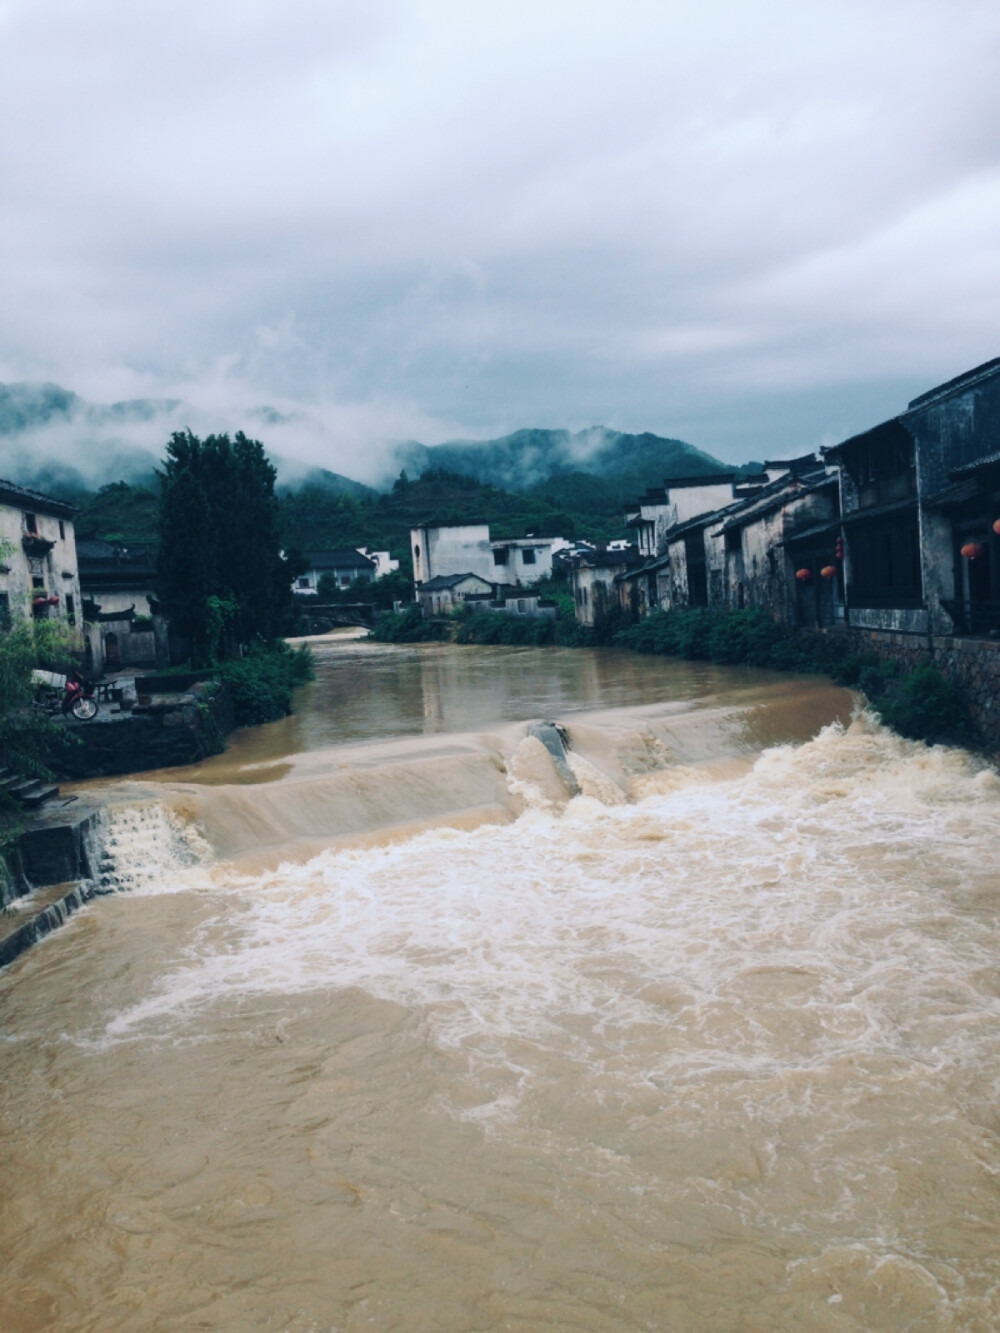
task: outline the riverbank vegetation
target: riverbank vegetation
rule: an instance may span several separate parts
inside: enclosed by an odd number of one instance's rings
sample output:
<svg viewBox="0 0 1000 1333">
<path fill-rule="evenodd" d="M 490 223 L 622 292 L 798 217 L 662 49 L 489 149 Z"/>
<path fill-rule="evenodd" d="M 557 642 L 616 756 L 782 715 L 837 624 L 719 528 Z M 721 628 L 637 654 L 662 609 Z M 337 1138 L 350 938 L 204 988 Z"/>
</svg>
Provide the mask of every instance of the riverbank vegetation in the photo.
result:
<svg viewBox="0 0 1000 1333">
<path fill-rule="evenodd" d="M 61 622 L 42 619 L 15 623 L 0 634 L 0 764 L 18 776 L 51 778 L 48 762 L 55 745 L 69 742 L 65 730 L 51 713 L 37 706 L 35 684 L 31 673 L 36 669 L 65 673 L 75 665 L 69 632 Z M 20 832 L 24 822 L 20 808 L 4 789 L 0 789 L 0 858 L 5 846 Z"/>
<path fill-rule="evenodd" d="M 782 627 L 762 608 L 728 612 L 700 610 L 658 612 L 614 634 L 611 642 L 640 652 L 659 653 L 726 664 L 829 675 L 838 684 L 859 689 L 882 722 L 904 737 L 934 743 L 973 744 L 976 735 L 960 692 L 933 664 L 924 665 L 902 675 L 895 663 L 883 660 L 874 652 L 844 653 L 843 642 L 834 636 Z"/>
<path fill-rule="evenodd" d="M 276 645 L 259 645 L 251 647 L 243 658 L 221 662 L 212 674 L 231 689 L 234 702 L 234 719 L 236 727 L 257 725 L 280 719 L 292 713 L 292 698 L 294 689 L 314 678 L 313 656 L 307 644 L 293 649 L 280 640 Z"/>
</svg>

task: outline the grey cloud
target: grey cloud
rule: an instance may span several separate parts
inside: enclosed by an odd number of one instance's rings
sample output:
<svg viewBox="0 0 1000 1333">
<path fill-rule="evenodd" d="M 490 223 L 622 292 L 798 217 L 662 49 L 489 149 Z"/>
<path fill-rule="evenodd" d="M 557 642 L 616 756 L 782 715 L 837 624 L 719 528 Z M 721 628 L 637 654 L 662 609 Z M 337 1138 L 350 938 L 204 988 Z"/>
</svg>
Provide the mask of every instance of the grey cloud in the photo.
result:
<svg viewBox="0 0 1000 1333">
<path fill-rule="evenodd" d="M 97 396 L 155 393 L 181 397 L 217 420 L 274 400 L 295 419 L 324 423 L 288 442 L 344 472 L 393 438 L 496 434 L 524 425 L 649 429 L 736 458 L 767 452 L 773 435 L 817 437 L 898 410 L 901 385 L 916 391 L 996 353 L 998 187 L 996 62 L 1000 17 L 989 4 L 902 3 L 676 3 L 508 5 L 272 3 L 9 1 L 0 11 L 0 120 L 18 129 L 0 142 L 0 178 L 8 184 L 0 225 L 4 303 L 0 311 L 0 379 L 48 378 Z"/>
</svg>

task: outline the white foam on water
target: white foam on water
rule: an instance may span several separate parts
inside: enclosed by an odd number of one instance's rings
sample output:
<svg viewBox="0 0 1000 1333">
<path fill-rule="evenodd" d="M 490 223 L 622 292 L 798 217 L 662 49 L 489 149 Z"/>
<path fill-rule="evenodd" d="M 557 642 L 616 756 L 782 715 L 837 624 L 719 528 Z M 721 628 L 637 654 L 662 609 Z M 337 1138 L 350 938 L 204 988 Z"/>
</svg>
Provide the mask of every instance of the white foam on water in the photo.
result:
<svg viewBox="0 0 1000 1333">
<path fill-rule="evenodd" d="M 627 1066 L 631 1033 L 653 1026 L 671 1038 L 627 1076 L 662 1088 L 736 1070 L 756 1077 L 836 1059 L 861 1059 L 874 1050 L 944 1068 L 972 1054 L 1000 1016 L 992 858 L 1000 840 L 1000 783 L 956 752 L 906 744 L 862 718 L 847 731 L 830 727 L 810 744 L 767 751 L 745 778 L 676 786 L 676 773 L 633 805 L 606 806 L 592 795 L 576 798 L 559 814 L 543 794 L 513 825 L 427 832 L 397 845 L 332 852 L 253 878 L 212 874 L 223 895 L 218 916 L 201 928 L 188 965 L 159 979 L 147 998 L 109 1023 L 110 1037 L 234 994 L 358 987 L 382 999 L 425 1008 L 437 1041 L 454 1048 L 473 1044 L 481 1058 L 500 1058 L 511 1037 L 530 1040 L 598 1067 Z"/>
<path fill-rule="evenodd" d="M 182 819 L 160 801 L 149 800 L 125 805 L 115 805 L 99 812 L 87 836 L 87 851 L 93 873 L 102 888 L 109 891 L 154 894 L 183 891 L 192 886 L 192 873 L 207 865 L 211 856 L 210 848 L 196 826 Z"/>
</svg>

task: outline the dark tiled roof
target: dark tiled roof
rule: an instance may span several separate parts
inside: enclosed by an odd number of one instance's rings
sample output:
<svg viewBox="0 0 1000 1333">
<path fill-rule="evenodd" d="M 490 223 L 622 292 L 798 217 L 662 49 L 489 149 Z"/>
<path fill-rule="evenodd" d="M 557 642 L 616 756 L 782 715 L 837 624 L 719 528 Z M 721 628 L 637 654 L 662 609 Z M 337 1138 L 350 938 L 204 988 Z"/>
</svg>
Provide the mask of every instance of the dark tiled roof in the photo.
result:
<svg viewBox="0 0 1000 1333">
<path fill-rule="evenodd" d="M 825 536 L 839 531 L 841 526 L 841 520 L 839 516 L 823 523 L 817 524 L 790 534 L 783 540 L 777 543 L 780 546 L 792 546 L 820 536 Z"/>
<path fill-rule="evenodd" d="M 789 473 L 770 483 L 756 494 L 743 499 L 738 507 L 731 508 L 730 515 L 721 525 L 720 532 L 749 524 L 759 517 L 784 504 L 791 498 L 796 498 L 825 488 L 840 486 L 836 474 L 827 472 L 824 463 L 817 464 L 814 459 L 812 473 Z"/>
<path fill-rule="evenodd" d="M 75 506 L 4 479 L 0 479 L 0 502 L 6 502 L 22 509 L 36 510 L 60 517 L 69 517 L 76 512 Z"/>
<path fill-rule="evenodd" d="M 818 460 L 814 452 L 793 459 L 777 460 L 765 460 L 764 469 L 783 467 L 793 471 L 807 471 L 816 466 Z"/>
<path fill-rule="evenodd" d="M 736 472 L 723 472 L 717 474 L 666 478 L 664 484 L 665 490 L 708 485 L 721 485 L 733 482 L 736 478 Z"/>
<path fill-rule="evenodd" d="M 978 497 L 983 493 L 978 479 L 972 477 L 955 482 L 923 500 L 923 507 L 929 509 L 946 508 L 964 503 Z"/>
<path fill-rule="evenodd" d="M 376 563 L 361 554 L 353 548 L 335 548 L 330 550 L 310 552 L 305 555 L 309 569 L 320 570 L 353 568 L 358 569 L 376 569 Z"/>
<path fill-rule="evenodd" d="M 916 497 L 912 496 L 904 499 L 866 508 L 855 510 L 841 516 L 841 522 L 845 525 L 853 525 L 889 514 L 898 513 L 910 510 L 916 512 L 917 504 Z"/>
<path fill-rule="evenodd" d="M 895 416 L 832 446 L 825 447 L 820 451 L 823 456 L 836 455 L 842 450 L 861 441 L 883 437 L 887 440 L 898 436 L 901 432 L 912 438 L 903 421 L 902 416 Z"/>
<path fill-rule="evenodd" d="M 954 469 L 951 474 L 952 477 L 961 477 L 1000 463 L 1000 449 L 970 462 Z"/>
<path fill-rule="evenodd" d="M 418 591 L 439 591 L 452 588 L 466 579 L 474 579 L 492 587 L 489 581 L 471 572 L 448 575 L 439 575 L 423 583 L 417 585 Z"/>
<path fill-rule="evenodd" d="M 952 393 L 967 387 L 1000 371 L 1000 358 L 994 358 L 918 396 L 907 405 L 910 410 L 924 406 L 934 399 L 948 396 Z"/>
</svg>

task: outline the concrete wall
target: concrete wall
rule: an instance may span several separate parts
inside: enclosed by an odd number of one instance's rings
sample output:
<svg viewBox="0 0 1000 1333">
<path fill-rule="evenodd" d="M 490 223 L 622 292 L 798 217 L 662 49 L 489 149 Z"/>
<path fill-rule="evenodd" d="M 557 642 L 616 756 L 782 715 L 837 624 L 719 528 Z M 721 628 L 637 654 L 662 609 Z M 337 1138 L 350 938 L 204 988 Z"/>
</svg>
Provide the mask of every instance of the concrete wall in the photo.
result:
<svg viewBox="0 0 1000 1333">
<path fill-rule="evenodd" d="M 416 583 L 428 582 L 435 577 L 471 572 L 491 583 L 504 580 L 494 563 L 488 525 L 484 524 L 447 526 L 427 526 L 411 529 L 411 551 L 414 563 L 414 578 Z"/>
</svg>

